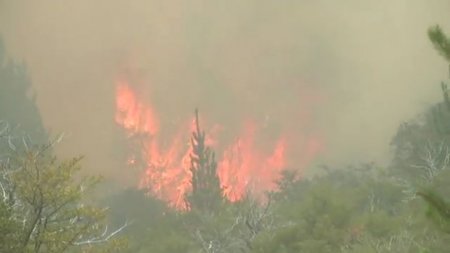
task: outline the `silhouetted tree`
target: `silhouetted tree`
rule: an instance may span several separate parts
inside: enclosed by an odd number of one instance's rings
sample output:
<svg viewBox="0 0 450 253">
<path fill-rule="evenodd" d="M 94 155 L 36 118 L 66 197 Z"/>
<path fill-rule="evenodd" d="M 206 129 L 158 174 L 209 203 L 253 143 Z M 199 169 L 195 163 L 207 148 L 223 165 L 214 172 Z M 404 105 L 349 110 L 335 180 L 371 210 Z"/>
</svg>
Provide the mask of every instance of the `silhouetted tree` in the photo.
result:
<svg viewBox="0 0 450 253">
<path fill-rule="evenodd" d="M 215 154 L 210 147 L 207 147 L 205 143 L 205 132 L 200 129 L 198 114 L 198 109 L 195 112 L 195 129 L 191 136 L 192 153 L 190 156 L 191 164 L 190 168 L 192 175 L 192 193 L 188 196 L 188 200 L 190 208 L 202 211 L 211 211 L 215 210 L 220 206 L 224 199 L 222 195 L 219 178 L 217 172 L 217 164 L 215 158 Z"/>
<path fill-rule="evenodd" d="M 40 113 L 36 104 L 36 97 L 31 86 L 31 81 L 28 75 L 27 70 L 25 65 L 21 63 L 19 64 L 8 58 L 3 42 L 0 37 L 0 120 L 8 122 L 10 128 L 18 127 L 23 136 L 25 133 L 33 138 L 33 142 L 38 143 L 45 142 L 48 138 L 42 122 Z"/>
</svg>

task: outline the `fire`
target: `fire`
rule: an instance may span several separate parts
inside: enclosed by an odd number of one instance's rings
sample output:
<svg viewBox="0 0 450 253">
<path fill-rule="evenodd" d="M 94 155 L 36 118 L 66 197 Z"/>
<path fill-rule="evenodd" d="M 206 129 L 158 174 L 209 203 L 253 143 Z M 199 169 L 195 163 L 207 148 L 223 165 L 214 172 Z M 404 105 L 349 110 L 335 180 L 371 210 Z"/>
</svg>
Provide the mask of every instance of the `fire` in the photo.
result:
<svg viewBox="0 0 450 253">
<path fill-rule="evenodd" d="M 184 140 L 184 136 L 179 134 L 174 137 L 168 147 L 162 147 L 158 139 L 158 133 L 160 132 L 158 116 L 154 110 L 151 104 L 142 102 L 131 88 L 126 82 L 121 81 L 117 83 L 116 96 L 116 123 L 125 129 L 129 136 L 141 136 L 145 139 L 141 156 L 144 158 L 146 167 L 145 172 L 139 184 L 141 188 L 148 188 L 152 194 L 161 199 L 167 200 L 170 204 L 178 208 L 185 208 L 184 197 L 186 193 L 190 190 L 190 184 L 189 179 L 191 175 L 188 167 L 189 161 L 190 148 Z M 128 164 L 135 164 L 137 160 L 133 157 L 128 160 Z"/>
<path fill-rule="evenodd" d="M 280 174 L 281 170 L 285 168 L 286 162 L 285 153 L 286 143 L 284 139 L 280 139 L 273 151 L 270 155 L 265 154 L 258 150 L 255 145 L 255 140 L 256 126 L 252 123 L 247 123 L 241 136 L 229 147 L 225 151 L 222 159 L 219 164 L 219 176 L 224 195 L 232 202 L 240 200 L 245 194 L 249 192 L 259 197 L 266 191 L 275 189 L 275 183 Z"/>
<path fill-rule="evenodd" d="M 190 182 L 192 175 L 190 168 L 190 156 L 192 148 L 189 142 L 190 135 L 196 125 L 192 120 L 188 120 L 180 126 L 167 144 L 167 138 L 163 140 L 160 118 L 154 105 L 143 99 L 133 90 L 128 82 L 122 80 L 117 82 L 116 95 L 116 111 L 115 122 L 124 129 L 129 137 L 138 136 L 143 141 L 141 153 L 137 155 L 143 157 L 145 169 L 139 183 L 139 187 L 147 189 L 153 195 L 168 202 L 172 206 L 179 209 L 187 209 L 185 197 L 192 189 Z M 288 166 L 288 136 L 282 136 L 272 143 L 272 148 L 268 149 L 266 144 L 264 149 L 256 143 L 257 135 L 260 130 L 257 123 L 249 120 L 242 128 L 240 135 L 231 143 L 217 143 L 221 127 L 216 125 L 207 132 L 206 145 L 213 147 L 217 151 L 221 151 L 216 156 L 218 166 L 217 170 L 224 196 L 232 202 L 238 201 L 249 193 L 258 198 L 262 197 L 266 191 L 276 190 L 276 182 L 279 178 L 280 172 Z M 298 162 L 305 166 L 320 151 L 321 145 L 317 138 L 310 138 L 304 150 L 305 157 Z M 130 166 L 137 163 L 136 153 L 127 160 Z M 204 125 L 204 119 L 201 119 L 202 125 Z"/>
<path fill-rule="evenodd" d="M 151 134 L 153 136 L 158 132 L 159 128 L 159 123 L 155 114 L 151 107 L 144 104 L 138 100 L 133 90 L 124 82 L 119 82 L 117 86 L 116 108 L 118 113 L 116 115 L 116 122 L 118 123 L 127 130 L 131 133 L 135 133 L 139 132 Z"/>
</svg>

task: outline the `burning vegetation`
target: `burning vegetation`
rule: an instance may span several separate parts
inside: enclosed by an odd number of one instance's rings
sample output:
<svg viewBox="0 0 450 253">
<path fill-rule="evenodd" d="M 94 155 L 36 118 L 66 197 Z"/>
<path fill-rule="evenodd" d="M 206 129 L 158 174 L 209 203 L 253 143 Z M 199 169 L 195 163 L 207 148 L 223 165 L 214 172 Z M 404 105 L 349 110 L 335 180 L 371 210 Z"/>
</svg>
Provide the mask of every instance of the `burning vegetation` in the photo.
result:
<svg viewBox="0 0 450 253">
<path fill-rule="evenodd" d="M 199 170 L 204 169 L 205 165 L 192 163 L 193 161 L 207 159 L 210 166 L 214 166 L 214 170 L 210 172 L 217 175 L 222 196 L 232 202 L 239 201 L 249 194 L 258 199 L 262 199 L 267 191 L 276 190 L 276 183 L 279 179 L 282 171 L 290 166 L 289 161 L 293 160 L 306 166 L 320 150 L 320 142 L 314 136 L 305 139 L 304 157 L 295 159 L 288 157 L 289 143 L 286 136 L 282 134 L 262 147 L 255 140 L 260 129 L 254 121 L 248 120 L 244 123 L 239 136 L 233 141 L 226 143 L 218 143 L 220 132 L 214 131 L 218 126 L 210 127 L 211 131 L 205 133 L 200 129 L 197 111 L 194 119 L 186 119 L 186 123 L 181 125 L 174 135 L 169 137 L 169 143 L 162 134 L 165 122 L 161 122 L 157 108 L 150 102 L 139 95 L 128 81 L 122 80 L 117 82 L 116 95 L 116 123 L 124 129 L 133 147 L 138 147 L 136 152 L 131 152 L 127 164 L 145 168 L 139 183 L 140 188 L 148 189 L 149 193 L 159 198 L 166 201 L 169 205 L 178 209 L 187 209 L 186 198 L 190 193 L 194 191 L 193 184 L 196 180 L 196 175 L 202 174 Z M 206 152 L 207 158 L 198 157 L 197 152 Z M 221 151 L 217 158 L 210 148 Z M 192 141 L 187 141 L 192 131 Z"/>
</svg>

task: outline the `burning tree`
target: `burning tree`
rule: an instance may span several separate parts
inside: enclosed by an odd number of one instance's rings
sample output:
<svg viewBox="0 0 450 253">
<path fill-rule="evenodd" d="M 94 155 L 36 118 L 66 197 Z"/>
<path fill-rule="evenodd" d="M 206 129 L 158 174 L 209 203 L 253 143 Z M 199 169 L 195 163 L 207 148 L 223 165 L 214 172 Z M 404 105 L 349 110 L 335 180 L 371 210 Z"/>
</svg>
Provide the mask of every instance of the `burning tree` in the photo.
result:
<svg viewBox="0 0 450 253">
<path fill-rule="evenodd" d="M 204 205 L 210 205 L 194 199 L 209 199 L 209 197 L 199 197 L 203 194 L 224 198 L 232 202 L 238 202 L 245 198 L 248 193 L 260 198 L 264 198 L 264 192 L 276 190 L 276 182 L 279 178 L 281 173 L 288 164 L 289 145 L 288 134 L 281 134 L 274 140 L 257 142 L 261 128 L 256 121 L 249 119 L 243 121 L 237 138 L 223 138 L 217 141 L 226 134 L 214 130 L 222 128 L 217 124 L 204 132 L 198 126 L 198 115 L 196 114 L 194 127 L 191 119 L 187 120 L 183 117 L 170 123 L 164 121 L 157 107 L 151 99 L 142 97 L 139 87 L 123 77 L 117 81 L 116 98 L 116 109 L 115 120 L 118 125 L 124 129 L 128 140 L 132 146 L 137 148 L 128 159 L 128 165 L 142 167 L 143 172 L 139 179 L 139 187 L 146 189 L 148 193 L 166 202 L 170 206 L 180 210 L 186 210 L 189 205 L 204 209 Z M 320 142 L 315 135 L 302 137 L 304 156 L 300 158 L 301 169 L 320 151 Z M 217 156 L 206 146 L 217 148 L 221 151 Z M 187 136 L 191 135 L 193 130 L 191 143 L 186 145 Z"/>
<path fill-rule="evenodd" d="M 192 174 L 191 185 L 192 183 L 192 192 L 187 198 L 190 208 L 202 211 L 214 210 L 222 204 L 223 200 L 219 177 L 217 173 L 217 165 L 214 151 L 205 144 L 205 132 L 200 129 L 198 110 L 195 110 L 195 128 L 192 133 L 191 140 L 192 152 L 190 155 L 190 170 Z"/>
</svg>

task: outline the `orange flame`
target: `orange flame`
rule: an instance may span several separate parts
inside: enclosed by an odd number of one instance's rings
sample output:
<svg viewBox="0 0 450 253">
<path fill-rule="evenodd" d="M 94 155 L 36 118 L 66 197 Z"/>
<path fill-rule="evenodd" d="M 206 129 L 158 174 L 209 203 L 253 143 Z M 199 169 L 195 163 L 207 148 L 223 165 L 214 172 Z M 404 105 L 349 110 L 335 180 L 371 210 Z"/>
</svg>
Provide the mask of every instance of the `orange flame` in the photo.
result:
<svg viewBox="0 0 450 253">
<path fill-rule="evenodd" d="M 178 209 L 186 209 L 185 196 L 192 188 L 190 181 L 192 176 L 190 169 L 190 155 L 193 149 L 189 143 L 189 134 L 186 130 L 193 130 L 195 125 L 191 121 L 183 125 L 171 140 L 170 144 L 166 146 L 161 145 L 160 136 L 160 125 L 158 116 L 152 104 L 142 102 L 127 82 L 120 80 L 117 84 L 116 97 L 116 123 L 127 131 L 128 136 L 138 135 L 144 138 L 144 146 L 141 154 L 144 158 L 146 168 L 139 184 L 141 188 L 148 189 L 151 194 L 166 201 L 172 206 Z M 249 121 L 244 127 L 239 138 L 227 147 L 220 147 L 216 140 L 220 127 L 216 125 L 207 135 L 206 144 L 223 151 L 223 155 L 218 155 L 218 174 L 224 196 L 233 202 L 241 200 L 247 193 L 259 198 L 263 197 L 266 191 L 276 190 L 276 182 L 282 171 L 287 165 L 287 137 L 278 138 L 271 150 L 264 150 L 255 143 L 258 128 L 256 123 Z M 305 166 L 320 150 L 320 142 L 312 137 L 305 149 L 305 159 L 299 162 Z M 128 163 L 136 163 L 135 157 L 131 157 Z M 203 125 L 205 120 L 201 119 Z"/>
<path fill-rule="evenodd" d="M 224 195 L 232 202 L 242 199 L 246 194 L 250 192 L 258 197 L 266 191 L 271 190 L 275 190 L 275 183 L 280 174 L 281 170 L 285 168 L 285 139 L 280 139 L 277 144 L 271 155 L 267 156 L 260 151 L 257 150 L 254 144 L 255 138 L 256 126 L 252 123 L 248 123 L 244 129 L 241 137 L 231 146 L 225 151 L 222 159 L 219 164 L 219 176 Z"/>
<path fill-rule="evenodd" d="M 150 106 L 147 106 L 139 101 L 138 100 L 133 90 L 124 82 L 119 82 L 117 86 L 116 108 L 117 110 L 116 118 L 116 122 L 129 131 L 133 133 L 141 132 L 151 134 L 152 136 L 156 134 L 159 128 L 159 124 L 155 113 Z"/>
</svg>

